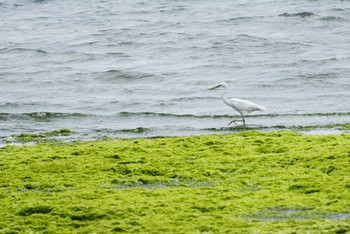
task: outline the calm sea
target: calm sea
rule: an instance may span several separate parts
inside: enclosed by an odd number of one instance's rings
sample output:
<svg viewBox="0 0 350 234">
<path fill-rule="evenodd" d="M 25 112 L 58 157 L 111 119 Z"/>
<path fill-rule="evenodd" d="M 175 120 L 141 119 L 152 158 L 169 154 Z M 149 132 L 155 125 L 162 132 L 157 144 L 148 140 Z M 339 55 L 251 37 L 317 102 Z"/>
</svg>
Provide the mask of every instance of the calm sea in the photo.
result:
<svg viewBox="0 0 350 234">
<path fill-rule="evenodd" d="M 69 139 L 75 140 L 97 139 L 104 136 L 115 138 L 142 137 L 176 135 L 195 135 L 236 131 L 235 126 L 228 127 L 227 123 L 238 114 L 220 100 L 222 90 L 211 91 L 207 89 L 225 80 L 230 85 L 229 96 L 246 99 L 268 107 L 266 112 L 257 112 L 246 118 L 248 129 L 267 129 L 349 123 L 350 111 L 350 1 L 274 0 L 223 0 L 219 1 L 201 0 L 155 0 L 151 1 L 133 0 L 0 0 L 0 140 L 4 141 L 13 134 L 43 132 L 67 127 L 75 132 Z"/>
</svg>

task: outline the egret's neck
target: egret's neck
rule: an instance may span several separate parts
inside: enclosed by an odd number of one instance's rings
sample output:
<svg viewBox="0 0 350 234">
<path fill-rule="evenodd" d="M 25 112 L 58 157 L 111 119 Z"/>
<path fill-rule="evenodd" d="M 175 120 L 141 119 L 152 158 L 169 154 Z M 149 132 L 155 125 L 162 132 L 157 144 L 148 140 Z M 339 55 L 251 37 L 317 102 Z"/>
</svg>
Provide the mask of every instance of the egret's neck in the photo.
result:
<svg viewBox="0 0 350 234">
<path fill-rule="evenodd" d="M 228 99 L 227 96 L 228 87 L 226 86 L 224 86 L 224 92 L 222 94 L 222 100 L 227 104 Z"/>
</svg>

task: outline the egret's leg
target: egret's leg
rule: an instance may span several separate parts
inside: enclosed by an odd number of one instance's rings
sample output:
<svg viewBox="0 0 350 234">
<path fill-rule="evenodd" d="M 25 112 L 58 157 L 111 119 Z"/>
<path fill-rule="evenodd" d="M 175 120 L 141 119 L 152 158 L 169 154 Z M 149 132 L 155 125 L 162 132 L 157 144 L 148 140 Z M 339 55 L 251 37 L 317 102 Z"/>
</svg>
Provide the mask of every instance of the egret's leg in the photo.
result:
<svg viewBox="0 0 350 234">
<path fill-rule="evenodd" d="M 245 126 L 245 121 L 243 120 L 233 120 L 229 122 L 228 125 L 233 124 L 231 123 L 235 123 L 236 126 L 238 124 L 235 122 L 243 122 Z"/>
<path fill-rule="evenodd" d="M 240 120 L 233 120 L 228 123 L 228 125 L 233 124 L 231 123 L 235 123 L 236 126 L 238 124 L 235 122 L 242 122 L 244 127 L 245 125 L 246 127 L 245 120 L 245 119 L 243 115 L 242 114 L 242 119 Z"/>
<path fill-rule="evenodd" d="M 229 122 L 228 125 L 232 124 L 233 122 L 236 126 L 237 125 L 236 121 L 238 120 L 233 120 Z"/>
</svg>

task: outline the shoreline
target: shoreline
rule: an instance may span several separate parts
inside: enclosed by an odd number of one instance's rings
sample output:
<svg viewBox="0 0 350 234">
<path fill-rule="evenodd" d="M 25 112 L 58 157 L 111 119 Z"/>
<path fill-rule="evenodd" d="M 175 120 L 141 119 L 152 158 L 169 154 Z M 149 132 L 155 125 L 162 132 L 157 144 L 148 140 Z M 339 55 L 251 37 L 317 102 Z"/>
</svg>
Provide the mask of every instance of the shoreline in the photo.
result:
<svg viewBox="0 0 350 234">
<path fill-rule="evenodd" d="M 2 207 L 0 211 L 0 232 L 111 232 L 115 231 L 136 233 L 183 232 L 207 232 L 211 233 L 226 232 L 251 232 L 268 233 L 280 231 L 289 232 L 340 232 L 349 231 L 350 207 L 350 175 L 349 170 L 350 134 L 324 135 L 306 135 L 289 131 L 271 132 L 250 131 L 240 133 L 186 137 L 174 137 L 130 139 L 41 144 L 30 146 L 10 146 L 0 149 L 1 160 L 0 181 L 1 179 L 0 196 Z"/>
<path fill-rule="evenodd" d="M 77 142 L 81 141 L 85 142 L 89 141 L 110 140 L 135 139 L 148 139 L 172 137 L 191 137 L 211 135 L 215 134 L 222 135 L 253 131 L 269 132 L 280 131 L 286 131 L 295 132 L 307 135 L 320 135 L 343 134 L 350 134 L 350 123 L 346 123 L 342 124 L 331 124 L 312 126 L 288 126 L 290 127 L 283 126 L 261 127 L 244 127 L 240 126 L 228 127 L 224 127 L 217 129 L 207 129 L 207 132 L 202 132 L 198 134 L 193 134 L 175 135 L 171 134 L 167 135 L 142 135 L 144 128 L 139 127 L 135 129 L 130 129 L 127 131 L 137 133 L 133 136 L 125 137 L 117 137 L 109 136 L 106 134 L 93 137 L 89 137 L 89 134 L 75 132 L 69 129 L 64 128 L 56 130 L 44 132 L 14 134 L 10 136 L 0 138 L 0 148 L 6 147 L 8 145 L 28 146 L 29 145 L 34 145 L 38 143 L 47 143 L 70 142 Z M 120 131 L 126 131 L 125 129 Z"/>
</svg>

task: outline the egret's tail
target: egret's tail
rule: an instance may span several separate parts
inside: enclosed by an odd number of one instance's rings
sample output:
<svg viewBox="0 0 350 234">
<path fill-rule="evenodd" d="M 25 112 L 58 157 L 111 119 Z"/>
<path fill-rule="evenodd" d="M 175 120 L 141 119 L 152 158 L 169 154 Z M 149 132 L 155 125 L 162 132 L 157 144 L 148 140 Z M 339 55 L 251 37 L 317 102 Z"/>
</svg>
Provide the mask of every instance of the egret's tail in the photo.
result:
<svg viewBox="0 0 350 234">
<path fill-rule="evenodd" d="M 266 111 L 268 109 L 266 107 L 259 105 L 258 108 L 259 111 Z"/>
</svg>

